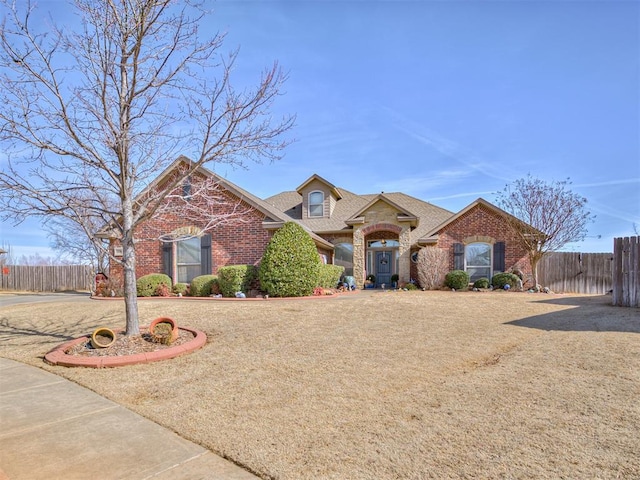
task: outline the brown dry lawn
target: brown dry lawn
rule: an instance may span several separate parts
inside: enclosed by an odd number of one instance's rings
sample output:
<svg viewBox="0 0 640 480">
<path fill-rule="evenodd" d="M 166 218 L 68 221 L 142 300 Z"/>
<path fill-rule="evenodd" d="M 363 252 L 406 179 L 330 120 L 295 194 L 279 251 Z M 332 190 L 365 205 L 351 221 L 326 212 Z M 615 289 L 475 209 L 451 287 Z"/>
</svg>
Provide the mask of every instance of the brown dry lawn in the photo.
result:
<svg viewBox="0 0 640 480">
<path fill-rule="evenodd" d="M 249 301 L 165 300 L 139 302 L 143 324 L 160 315 L 170 315 L 183 325 L 205 330 L 210 340 L 202 350 L 177 359 L 152 364 L 100 370 L 46 366 L 42 355 L 62 341 L 91 332 L 97 326 L 122 327 L 123 303 L 107 301 L 23 305 L 0 308 L 0 355 L 44 368 L 87 387 L 163 425 L 268 479 L 587 478 L 640 478 L 640 309 L 615 308 L 607 296 L 580 296 L 493 292 L 361 292 L 326 299 Z"/>
</svg>

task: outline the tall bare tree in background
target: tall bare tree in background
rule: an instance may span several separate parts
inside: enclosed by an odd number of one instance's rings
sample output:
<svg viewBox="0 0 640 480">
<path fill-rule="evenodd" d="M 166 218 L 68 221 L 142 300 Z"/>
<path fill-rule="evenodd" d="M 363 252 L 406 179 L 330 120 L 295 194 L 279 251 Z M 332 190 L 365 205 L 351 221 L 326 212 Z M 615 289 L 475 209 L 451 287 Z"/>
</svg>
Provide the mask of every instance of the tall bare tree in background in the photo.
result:
<svg viewBox="0 0 640 480">
<path fill-rule="evenodd" d="M 556 181 L 549 183 L 529 175 L 525 178 L 519 179 L 506 186 L 502 192 L 497 193 L 497 205 L 512 216 L 505 216 L 508 225 L 527 251 L 533 275 L 534 287 L 538 285 L 537 265 L 546 254 L 559 250 L 568 243 L 583 240 L 587 232 L 586 225 L 595 218 L 586 209 L 587 199 L 569 190 L 570 180 Z"/>
<path fill-rule="evenodd" d="M 244 167 L 249 161 L 277 160 L 285 144 L 280 135 L 292 126 L 293 117 L 272 118 L 270 110 L 286 78 L 276 63 L 264 71 L 254 88 L 233 89 L 231 79 L 236 53 L 222 54 L 223 34 L 207 38 L 198 28 L 209 15 L 193 2 L 176 0 L 74 0 L 67 15 L 76 14 L 80 22 L 78 28 L 56 26 L 37 13 L 30 3 L 1 0 L 3 21 L 0 33 L 0 142 L 9 159 L 0 172 L 0 204 L 5 217 L 20 220 L 32 215 L 68 218 L 88 233 L 94 228 L 86 222 L 100 218 L 113 226 L 122 245 L 123 257 L 111 259 L 123 265 L 127 334 L 140 334 L 136 294 L 134 230 L 140 223 L 153 216 L 163 201 L 200 167 L 210 163 L 223 163 Z M 146 186 L 181 154 L 188 155 L 192 161 L 160 189 L 139 196 Z"/>
<path fill-rule="evenodd" d="M 52 248 L 61 254 L 80 262 L 91 266 L 95 273 L 104 273 L 108 272 L 109 263 L 108 246 L 105 241 L 95 235 L 106 225 L 98 218 L 91 215 L 83 218 L 83 223 L 81 224 L 66 217 L 57 216 L 46 220 L 43 226 L 48 233 Z M 86 232 L 85 227 L 92 228 Z"/>
</svg>

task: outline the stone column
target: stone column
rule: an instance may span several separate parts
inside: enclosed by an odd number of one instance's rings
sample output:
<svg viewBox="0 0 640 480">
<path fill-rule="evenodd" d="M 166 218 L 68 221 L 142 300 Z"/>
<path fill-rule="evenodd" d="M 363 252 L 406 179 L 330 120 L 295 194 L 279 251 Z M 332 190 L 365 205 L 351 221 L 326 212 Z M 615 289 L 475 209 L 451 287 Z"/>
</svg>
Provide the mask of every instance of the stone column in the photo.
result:
<svg viewBox="0 0 640 480">
<path fill-rule="evenodd" d="M 353 265 L 354 277 L 356 282 L 357 288 L 361 289 L 364 288 L 365 274 L 365 252 L 364 237 L 360 228 L 358 228 L 353 231 Z"/>
<path fill-rule="evenodd" d="M 399 271 L 398 273 L 400 282 L 409 282 L 410 278 L 410 264 L 411 232 L 410 228 L 403 228 L 399 236 Z"/>
</svg>

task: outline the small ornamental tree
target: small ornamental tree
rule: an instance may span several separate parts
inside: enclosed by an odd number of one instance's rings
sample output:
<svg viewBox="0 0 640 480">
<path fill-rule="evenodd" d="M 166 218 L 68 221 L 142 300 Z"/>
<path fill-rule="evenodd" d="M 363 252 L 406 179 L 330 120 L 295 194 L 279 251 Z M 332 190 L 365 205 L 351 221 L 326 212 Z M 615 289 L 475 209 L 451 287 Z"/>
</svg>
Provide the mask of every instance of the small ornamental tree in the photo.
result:
<svg viewBox="0 0 640 480">
<path fill-rule="evenodd" d="M 321 262 L 315 245 L 309 234 L 298 224 L 294 222 L 287 222 L 274 234 L 267 246 L 260 265 L 258 274 L 262 290 L 275 297 L 295 297 L 312 295 L 314 288 L 318 285 Z"/>
<path fill-rule="evenodd" d="M 556 181 L 549 183 L 530 175 L 506 186 L 504 190 L 497 194 L 497 205 L 509 214 L 504 217 L 511 231 L 527 251 L 533 275 L 534 287 L 538 285 L 537 265 L 546 254 L 559 250 L 568 243 L 583 240 L 587 232 L 586 225 L 595 219 L 586 208 L 587 199 L 569 190 L 570 180 Z"/>
</svg>

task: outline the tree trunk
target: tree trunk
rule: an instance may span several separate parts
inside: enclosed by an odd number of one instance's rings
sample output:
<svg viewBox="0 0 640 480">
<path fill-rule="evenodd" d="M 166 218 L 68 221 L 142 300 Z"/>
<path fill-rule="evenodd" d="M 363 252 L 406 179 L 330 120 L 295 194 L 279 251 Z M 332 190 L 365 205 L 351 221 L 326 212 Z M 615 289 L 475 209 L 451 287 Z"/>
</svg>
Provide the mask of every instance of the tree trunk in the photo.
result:
<svg viewBox="0 0 640 480">
<path fill-rule="evenodd" d="M 133 214 L 131 206 L 131 202 L 124 198 L 123 203 L 123 225 L 122 236 L 123 258 L 124 284 L 124 297 L 125 303 L 126 325 L 125 335 L 140 335 L 137 297 L 136 274 L 136 259 L 133 228 Z"/>
</svg>

